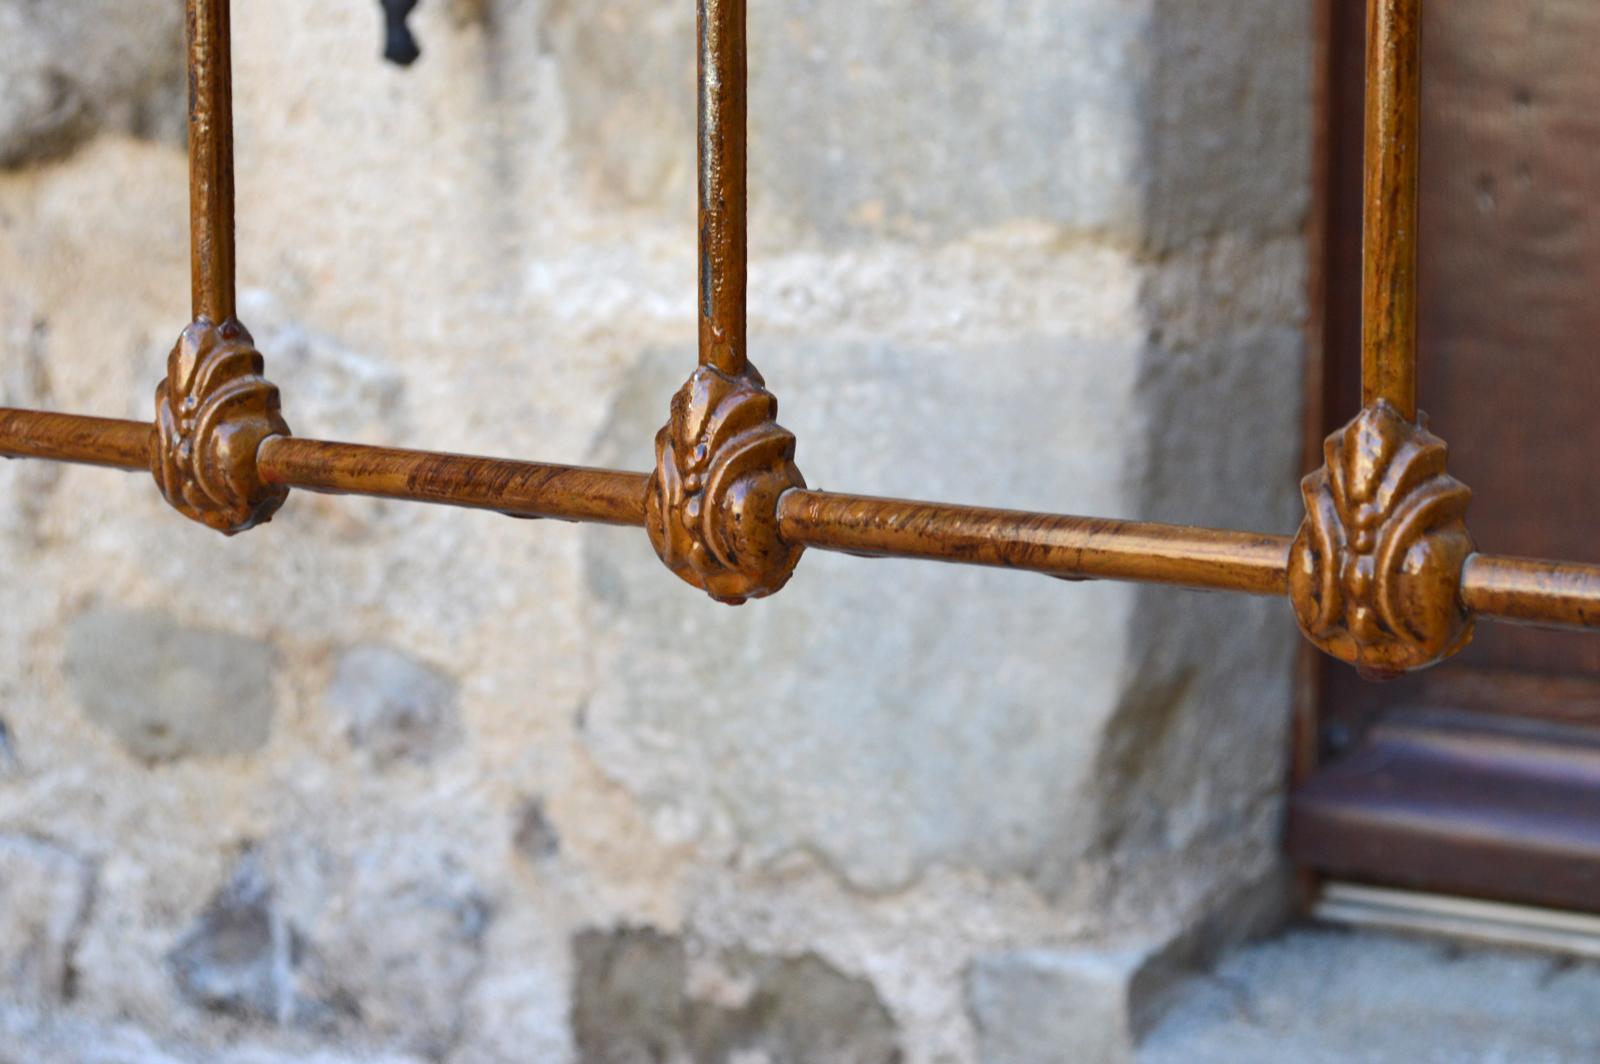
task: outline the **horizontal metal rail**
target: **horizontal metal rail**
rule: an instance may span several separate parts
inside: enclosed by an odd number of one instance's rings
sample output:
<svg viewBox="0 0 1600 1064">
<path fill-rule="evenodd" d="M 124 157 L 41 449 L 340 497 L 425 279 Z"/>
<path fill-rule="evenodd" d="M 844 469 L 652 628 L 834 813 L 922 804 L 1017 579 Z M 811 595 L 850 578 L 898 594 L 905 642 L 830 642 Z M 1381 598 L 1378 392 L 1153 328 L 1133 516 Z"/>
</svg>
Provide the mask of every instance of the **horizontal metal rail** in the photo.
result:
<svg viewBox="0 0 1600 1064">
<path fill-rule="evenodd" d="M 778 510 L 779 535 L 790 545 L 870 557 L 922 559 L 1034 572 L 1066 579 L 1111 579 L 1279 597 L 1288 593 L 1289 536 L 995 509 L 794 489 L 782 496 Z M 645 523 L 647 474 L 286 437 L 268 437 L 256 456 L 263 480 L 286 487 L 496 511 L 512 516 L 642 527 Z M 1475 554 L 1465 564 L 1462 581 L 1463 604 L 1481 616 L 1522 624 L 1600 630 L 1600 566 Z M 0 457 L 44 459 L 149 472 L 153 427 L 148 423 L 0 407 Z"/>
</svg>

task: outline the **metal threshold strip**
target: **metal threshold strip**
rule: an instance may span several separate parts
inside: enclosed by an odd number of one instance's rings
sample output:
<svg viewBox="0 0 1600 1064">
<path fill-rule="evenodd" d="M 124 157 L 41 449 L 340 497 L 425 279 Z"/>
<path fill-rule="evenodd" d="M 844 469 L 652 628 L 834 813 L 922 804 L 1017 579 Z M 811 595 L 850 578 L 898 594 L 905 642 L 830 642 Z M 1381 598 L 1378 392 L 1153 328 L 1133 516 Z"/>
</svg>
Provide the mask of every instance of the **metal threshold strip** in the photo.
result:
<svg viewBox="0 0 1600 1064">
<path fill-rule="evenodd" d="M 1311 913 L 1314 919 L 1327 923 L 1437 937 L 1483 945 L 1534 950 L 1600 961 L 1600 917 L 1567 911 L 1333 881 L 1325 883 Z"/>
</svg>

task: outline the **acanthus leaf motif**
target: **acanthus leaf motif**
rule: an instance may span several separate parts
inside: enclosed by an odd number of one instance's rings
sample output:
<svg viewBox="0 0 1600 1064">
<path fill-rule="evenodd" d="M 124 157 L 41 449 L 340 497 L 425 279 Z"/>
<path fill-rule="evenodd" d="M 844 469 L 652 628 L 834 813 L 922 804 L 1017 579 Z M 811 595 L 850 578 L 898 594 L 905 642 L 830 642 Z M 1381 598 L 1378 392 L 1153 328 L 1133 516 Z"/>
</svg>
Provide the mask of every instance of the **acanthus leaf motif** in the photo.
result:
<svg viewBox="0 0 1600 1064">
<path fill-rule="evenodd" d="M 1475 548 L 1464 521 L 1472 492 L 1445 471 L 1447 446 L 1420 423 L 1409 422 L 1387 401 L 1379 400 L 1325 442 L 1325 466 L 1301 482 L 1308 513 L 1290 550 L 1290 598 L 1302 630 L 1319 648 L 1355 666 L 1368 678 L 1384 679 L 1433 665 L 1459 652 L 1473 637 L 1473 617 L 1460 600 L 1462 567 Z"/>
<path fill-rule="evenodd" d="M 787 582 L 803 549 L 783 542 L 777 532 L 777 505 L 783 492 L 806 484 L 794 461 L 796 437 L 776 423 L 777 401 L 753 366 L 733 375 L 703 364 L 674 397 L 669 422 L 656 436 L 657 463 L 647 497 L 647 532 L 659 556 L 679 577 L 729 605 L 775 593 Z"/>
<path fill-rule="evenodd" d="M 200 317 L 185 329 L 168 358 L 168 375 L 157 388 L 157 432 L 153 442 L 152 471 L 164 496 L 181 513 L 229 536 L 269 521 L 287 497 L 287 488 L 262 482 L 255 462 L 259 445 L 269 436 L 291 434 L 281 414 L 278 388 L 263 377 L 264 361 L 247 329 L 235 319 L 217 324 Z"/>
</svg>

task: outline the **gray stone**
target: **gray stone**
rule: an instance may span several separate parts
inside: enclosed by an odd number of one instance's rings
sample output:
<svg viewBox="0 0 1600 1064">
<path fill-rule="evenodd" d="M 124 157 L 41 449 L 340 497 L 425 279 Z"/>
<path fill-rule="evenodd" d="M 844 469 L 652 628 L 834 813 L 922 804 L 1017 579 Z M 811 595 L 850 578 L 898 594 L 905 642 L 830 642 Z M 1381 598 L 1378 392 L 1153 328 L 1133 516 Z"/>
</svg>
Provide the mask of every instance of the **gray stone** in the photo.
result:
<svg viewBox="0 0 1600 1064">
<path fill-rule="evenodd" d="M 50 409 L 56 406 L 49 366 L 50 326 L 29 305 L 0 292 L 0 403 L 13 407 Z M 4 474 L 12 481 L 0 494 L 0 534 L 14 537 L 21 544 L 36 548 L 44 544 L 43 517 L 64 473 L 61 466 L 50 462 L 10 462 Z"/>
<path fill-rule="evenodd" d="M 667 573 L 637 529 L 597 529 L 298 491 L 273 527 L 230 542 L 174 517 L 143 477 L 21 461 L 0 464 L 0 710 L 23 741 L 27 771 L 0 782 L 9 817 L 92 846 L 105 871 L 76 958 L 74 1013 L 93 1025 L 131 1025 L 182 1064 L 225 1062 L 235 1039 L 269 1060 L 359 1057 L 361 1045 L 451 1064 L 697 1056 L 723 1064 L 814 1055 L 971 1064 L 978 1042 L 965 995 L 973 958 L 1038 943 L 1166 930 L 1214 906 L 1219 884 L 1257 879 L 1277 851 L 1292 621 L 1279 603 L 810 552 L 783 595 L 733 611 L 712 604 Z M 930 0 L 922 4 L 752 3 L 752 344 L 814 487 L 1285 532 L 1294 527 L 1311 0 Z M 242 306 L 299 435 L 646 470 L 671 395 L 694 364 L 694 12 L 684 0 L 424 0 L 415 15 L 428 57 L 403 73 L 376 58 L 376 3 L 235 3 Z M 94 135 L 73 154 L 0 179 L 0 386 L 5 404 L 149 418 L 150 389 L 187 307 L 187 200 L 181 137 L 110 113 L 99 83 L 182 17 L 175 0 L 0 1 L 31 19 L 98 30 L 28 159 Z M 188 760 L 145 772 L 74 701 L 154 698 L 135 723 L 156 726 L 188 698 L 133 668 L 63 671 L 60 651 L 82 603 L 139 601 L 193 624 L 276 638 L 283 658 L 258 692 L 224 687 L 202 736 L 138 755 Z M 405 648 L 457 677 L 446 725 L 361 704 L 381 678 L 334 707 L 326 686 L 355 644 Z M 208 926 L 207 901 L 247 875 L 218 856 L 252 837 L 262 884 Z M 625 919 L 679 931 L 574 951 L 579 930 Z M 164 959 L 204 925 L 215 933 L 179 959 L 210 970 L 185 991 Z M 39 68 L 19 58 L 34 29 L 0 31 L 0 79 Z M 29 1063 L 80 1060 L 33 1028 L 12 1039 Z M 1131 1030 L 1142 992 L 1105 1015 Z M 218 740 L 249 756 L 190 757 Z"/>
<path fill-rule="evenodd" d="M 722 958 L 727 982 L 740 987 L 736 999 L 701 1000 L 691 993 L 687 953 L 683 940 L 650 930 L 581 933 L 574 942 L 575 967 L 573 1029 L 581 1058 L 588 1064 L 644 1064 L 657 1061 L 690 1061 L 700 1064 L 758 1060 L 798 1064 L 893 1064 L 901 1059 L 895 1024 L 869 982 L 845 976 L 815 955 L 782 959 L 743 953 Z"/>
<path fill-rule="evenodd" d="M 362 1051 L 349 1047 L 327 1048 L 302 1048 L 288 1049 L 265 1046 L 243 1046 L 228 1050 L 219 1056 L 198 1055 L 197 1060 L 206 1064 L 431 1064 L 434 1059 L 408 1054 L 399 1054 L 380 1050 Z"/>
<path fill-rule="evenodd" d="M 555 856 L 560 850 L 560 839 L 557 830 L 549 820 L 544 804 L 540 799 L 530 798 L 522 804 L 517 816 L 513 834 L 513 845 L 517 853 L 529 860 L 542 860 Z"/>
<path fill-rule="evenodd" d="M 101 0 L 66 4 L 38 3 L 31 0 L 0 0 L 0 168 L 61 155 L 102 127 L 117 128 L 181 143 L 184 117 L 182 87 L 183 32 L 180 7 L 157 0 Z"/>
<path fill-rule="evenodd" d="M 1106 667 L 1124 655 L 1129 591 L 1107 584 L 1064 584 L 1028 575 L 808 553 L 783 594 L 734 610 L 711 602 L 674 578 L 637 536 L 586 529 L 588 580 L 595 599 L 595 692 L 586 715 L 585 740 L 612 776 L 649 802 L 671 809 L 691 824 L 728 821 L 756 857 L 799 849 L 819 855 L 853 885 L 880 892 L 902 888 L 934 861 L 975 865 L 1002 874 L 1031 872 L 1051 849 L 1082 852 L 1068 833 L 1099 723 L 1118 703 L 1121 682 Z M 1133 345 L 1097 340 L 1038 341 L 1005 346 L 767 343 L 759 365 L 782 394 L 781 420 L 802 440 L 798 462 L 812 485 L 836 490 L 1087 513 L 1119 513 L 1123 470 L 1093 456 L 1112 444 L 1135 359 Z M 669 393 L 694 355 L 661 353 L 635 366 L 595 455 L 596 463 L 639 469 Z M 1097 418 L 1063 419 L 1062 402 L 1098 412 Z M 1048 464 L 1009 460 L 1028 453 L 1055 455 Z M 940 414 L 958 403 L 966 413 L 958 420 Z"/>
<path fill-rule="evenodd" d="M 737 1007 L 696 1002 L 693 1011 L 694 1059 L 711 1062 L 753 1059 L 796 1064 L 898 1064 L 902 1059 L 895 1023 L 869 981 L 846 976 L 814 954 L 782 959 L 744 954 L 727 959 L 735 980 L 752 985 L 747 1002 Z"/>
<path fill-rule="evenodd" d="M 334 1049 L 305 1044 L 278 1046 L 231 1039 L 225 1048 L 190 1041 L 159 1038 L 129 1022 L 108 1023 L 54 1011 L 27 1009 L 0 1002 L 0 1064 L 423 1064 L 423 1058 L 345 1047 Z"/>
<path fill-rule="evenodd" d="M 9 726 L 4 720 L 0 718 L 0 779 L 15 775 L 21 771 L 21 764 L 17 749 L 17 742 Z"/>
<path fill-rule="evenodd" d="M 572 1027 L 581 1059 L 592 1064 L 623 1064 L 681 1059 L 686 1047 L 687 1003 L 684 996 L 687 971 L 683 941 L 645 928 L 612 932 L 588 931 L 579 934 L 573 942 L 574 961 Z"/>
<path fill-rule="evenodd" d="M 1000 6 L 936 0 L 911 6 L 865 5 L 845 0 L 755 1 L 750 8 L 752 193 L 758 240 L 776 246 L 807 238 L 832 246 L 880 237 L 940 241 L 1023 220 L 1163 248 L 1231 228 L 1260 233 L 1291 231 L 1305 208 L 1307 57 L 1303 8 L 1274 0 L 1235 0 L 1199 5 L 1183 0 L 1029 0 Z M 562 1 L 547 6 L 546 42 L 559 61 L 581 175 L 602 205 L 655 205 L 674 212 L 693 197 L 693 11 L 661 0 L 614 0 L 602 8 Z"/>
<path fill-rule="evenodd" d="M 193 1064 L 194 1057 L 179 1055 L 160 1045 L 154 1037 L 130 1024 L 101 1023 L 65 1015 L 57 1011 L 26 1009 L 7 1003 L 0 1005 L 0 1064 Z"/>
<path fill-rule="evenodd" d="M 72 991 L 74 949 L 88 915 L 93 893 L 94 871 L 88 862 L 60 845 L 24 836 L 0 834 L 0 993 L 10 1000 L 49 1004 L 67 999 Z"/>
<path fill-rule="evenodd" d="M 325 694 L 326 707 L 354 747 L 366 753 L 379 766 L 402 762 L 425 763 L 457 744 L 461 735 L 458 704 L 458 685 L 455 679 L 394 647 L 381 644 L 366 644 L 346 650 L 341 656 Z"/>
<path fill-rule="evenodd" d="M 66 637 L 65 670 L 70 687 L 88 717 L 114 735 L 133 756 L 152 762 L 183 758 L 244 754 L 259 750 L 268 741 L 275 710 L 274 669 L 277 654 L 268 643 L 227 633 L 187 627 L 163 613 L 96 609 L 73 618 Z"/>
<path fill-rule="evenodd" d="M 1139 1053 L 1140 1064 L 1338 1064 L 1357 1060 L 1371 1064 L 1581 1064 L 1600 1059 L 1600 1026 L 1593 1005 L 1600 996 L 1600 964 L 1367 933 L 1306 929 L 1240 951 L 1180 989 L 1172 1007 L 1147 1037 Z"/>
<path fill-rule="evenodd" d="M 1126 1064 L 1133 1060 L 1133 984 L 1147 957 L 1141 951 L 1107 952 L 1096 951 L 1039 950 L 1008 953 L 975 961 L 968 974 L 968 1004 L 976 1027 L 982 1064 L 1055 1064 L 1063 1059 L 1064 1047 L 1071 1047 L 1073 1064 Z"/>
<path fill-rule="evenodd" d="M 571 140 L 581 180 L 597 204 L 607 207 L 693 202 L 695 183 L 694 111 L 695 93 L 694 9 L 652 0 L 625 0 L 597 6 L 584 0 L 552 0 L 542 6 L 541 36 L 546 47 L 558 57 L 570 129 L 583 132 Z"/>
<path fill-rule="evenodd" d="M 399 1051 L 439 1057 L 459 1039 L 466 994 L 482 965 L 482 942 L 491 914 L 487 900 L 452 861 L 422 871 L 393 868 L 382 851 L 347 860 L 333 856 L 308 838 L 282 838 L 246 853 L 191 930 L 167 957 L 182 996 L 203 1009 L 288 1028 L 368 1041 Z"/>
<path fill-rule="evenodd" d="M 250 288 L 239 293 L 240 312 L 259 348 L 269 360 L 272 380 L 293 397 L 291 426 L 297 434 L 372 442 L 399 442 L 411 437 L 410 427 L 405 418 L 406 377 L 391 363 L 353 349 L 336 338 L 294 319 L 275 295 L 266 289 Z"/>
<path fill-rule="evenodd" d="M 337 887 L 307 930 L 321 966 L 314 982 L 322 999 L 351 1014 L 348 1026 L 392 1049 L 434 1059 L 444 1057 L 462 1038 L 470 993 L 484 967 L 484 940 L 494 912 L 486 896 L 458 865 L 449 862 L 413 880 L 398 867 L 370 877 L 363 870 L 352 870 L 351 881 Z"/>
<path fill-rule="evenodd" d="M 283 1024 L 293 1019 L 297 1010 L 294 970 L 303 953 L 281 910 L 274 903 L 272 888 L 259 856 L 252 851 L 241 859 L 228 883 L 215 895 L 190 932 L 168 955 L 168 963 L 180 993 L 200 1008 Z"/>
<path fill-rule="evenodd" d="M 1054 1064 L 1061 1059 L 1062 1046 L 1071 1046 L 1073 1064 L 1132 1064 L 1138 1043 L 1169 1008 L 1176 985 L 1217 960 L 1227 949 L 1282 927 L 1290 895 L 1285 871 L 1275 869 L 1264 877 L 1208 902 L 1202 917 L 1170 927 L 1165 933 L 1149 926 L 1138 936 L 1110 944 L 1013 950 L 981 955 L 972 961 L 965 974 L 966 1003 L 976 1031 L 981 1064 Z"/>
<path fill-rule="evenodd" d="M 1092 860 L 1120 868 L 1121 853 L 1178 854 L 1148 882 L 1172 884 L 1190 845 L 1198 856 L 1181 867 L 1196 879 L 1258 876 L 1274 851 L 1287 670 L 1296 634 L 1281 603 L 1098 584 L 1064 584 L 1026 575 L 808 553 L 782 595 L 734 611 L 713 604 L 675 580 L 636 535 L 586 530 L 587 576 L 595 604 L 595 688 L 583 737 L 615 780 L 692 826 L 727 823 L 758 859 L 800 850 L 820 856 L 852 885 L 879 892 L 905 887 L 935 861 L 1030 877 L 1054 896 L 1071 890 Z M 1225 504 L 1210 498 L 1213 468 L 1232 460 L 1223 526 L 1282 528 L 1292 501 L 1293 412 L 1272 397 L 1294 390 L 1294 335 L 1273 331 L 1240 348 L 1253 354 L 1256 393 L 1234 372 L 1185 401 L 1175 381 L 1215 368 L 1223 343 L 1180 354 L 1143 348 L 1139 338 L 1061 336 L 1002 346 L 766 340 L 760 366 L 782 396 L 781 418 L 800 438 L 799 465 L 815 487 L 1061 512 L 1169 517 L 1146 502 L 1162 489 L 1161 507 L 1203 521 Z M 663 404 L 693 354 L 654 351 L 634 368 L 594 452 L 596 464 L 644 468 Z M 1205 445 L 1179 450 L 1222 407 L 1236 425 L 1213 459 Z M 1265 476 L 1249 448 L 1281 464 L 1279 476 Z M 1236 394 L 1213 408 L 1209 394 L 1233 383 Z M 1140 903 L 1159 912 L 1165 905 L 1154 892 Z M 1171 630 L 1184 638 L 1151 640 L 1149 632 Z"/>
</svg>

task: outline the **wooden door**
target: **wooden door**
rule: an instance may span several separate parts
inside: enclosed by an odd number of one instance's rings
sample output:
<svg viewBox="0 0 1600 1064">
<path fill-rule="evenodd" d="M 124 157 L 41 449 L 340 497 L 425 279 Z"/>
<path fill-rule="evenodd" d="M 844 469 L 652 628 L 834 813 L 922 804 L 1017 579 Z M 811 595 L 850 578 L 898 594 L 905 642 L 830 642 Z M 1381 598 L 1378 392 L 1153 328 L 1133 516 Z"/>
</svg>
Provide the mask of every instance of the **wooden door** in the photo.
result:
<svg viewBox="0 0 1600 1064">
<path fill-rule="evenodd" d="M 1591 0 L 1449 0 L 1425 5 L 1422 118 L 1420 400 L 1435 430 L 1449 441 L 1451 473 L 1476 490 L 1468 521 L 1481 550 L 1600 562 L 1600 5 Z M 1291 851 L 1308 868 L 1343 878 L 1600 911 L 1600 641 L 1578 634 L 1481 623 L 1474 644 L 1456 660 L 1392 684 L 1372 685 L 1336 664 L 1318 668 L 1317 769 L 1297 790 L 1291 820 Z M 1318 432 L 1343 424 L 1359 407 L 1359 299 L 1363 0 L 1334 0 L 1328 38 L 1324 380 Z"/>
</svg>

